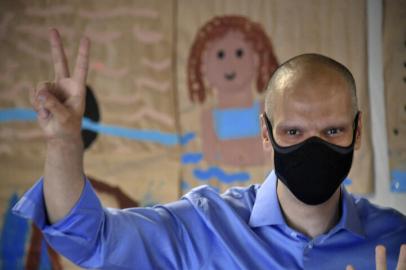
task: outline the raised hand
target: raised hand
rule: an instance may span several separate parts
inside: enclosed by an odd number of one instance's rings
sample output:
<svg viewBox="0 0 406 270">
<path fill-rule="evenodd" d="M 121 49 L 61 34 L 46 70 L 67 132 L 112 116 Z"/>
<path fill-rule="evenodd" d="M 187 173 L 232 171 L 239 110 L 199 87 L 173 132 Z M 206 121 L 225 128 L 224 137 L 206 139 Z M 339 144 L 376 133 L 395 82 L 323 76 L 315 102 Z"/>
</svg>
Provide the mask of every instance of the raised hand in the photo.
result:
<svg viewBox="0 0 406 270">
<path fill-rule="evenodd" d="M 40 83 L 31 93 L 31 101 L 35 110 L 38 112 L 38 121 L 48 141 L 56 139 L 68 140 L 80 138 L 81 122 L 83 116 L 85 104 L 85 87 L 88 70 L 90 42 L 88 38 L 82 38 L 80 44 L 73 75 L 74 76 L 70 76 L 68 65 L 62 42 L 59 34 L 56 29 L 51 29 L 49 34 L 53 61 L 54 65 L 55 78 L 53 82 Z"/>
<path fill-rule="evenodd" d="M 54 82 L 47 82 L 39 84 L 36 89 L 31 91 L 31 101 L 34 108 L 38 113 L 38 122 L 44 132 L 47 142 L 46 157 L 45 161 L 43 193 L 49 222 L 53 223 L 63 218 L 70 210 L 79 198 L 84 186 L 83 153 L 83 142 L 81 136 L 81 121 L 84 113 L 85 101 L 85 87 L 88 70 L 90 42 L 86 37 L 81 39 L 77 58 L 72 77 L 69 71 L 67 61 L 60 36 L 56 29 L 52 29 L 49 34 L 55 74 Z"/>
<path fill-rule="evenodd" d="M 383 245 L 377 245 L 375 251 L 375 256 L 376 270 L 387 270 L 386 249 Z M 398 262 L 397 265 L 396 270 L 406 270 L 406 244 L 403 244 L 400 249 Z M 355 270 L 354 266 L 348 265 L 345 270 Z"/>
</svg>

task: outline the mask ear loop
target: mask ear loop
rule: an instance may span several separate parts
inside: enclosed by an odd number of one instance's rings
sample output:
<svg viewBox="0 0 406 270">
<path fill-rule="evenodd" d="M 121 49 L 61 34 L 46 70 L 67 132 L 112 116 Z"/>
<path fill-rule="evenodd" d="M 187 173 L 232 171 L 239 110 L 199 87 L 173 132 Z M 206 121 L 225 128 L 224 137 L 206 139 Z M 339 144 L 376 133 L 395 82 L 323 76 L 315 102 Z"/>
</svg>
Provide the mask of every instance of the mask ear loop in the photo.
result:
<svg viewBox="0 0 406 270">
<path fill-rule="evenodd" d="M 358 121 L 360 113 L 360 111 L 357 111 L 354 121 L 353 126 L 353 137 L 351 145 L 352 147 L 355 144 L 356 136 L 358 129 Z"/>
</svg>

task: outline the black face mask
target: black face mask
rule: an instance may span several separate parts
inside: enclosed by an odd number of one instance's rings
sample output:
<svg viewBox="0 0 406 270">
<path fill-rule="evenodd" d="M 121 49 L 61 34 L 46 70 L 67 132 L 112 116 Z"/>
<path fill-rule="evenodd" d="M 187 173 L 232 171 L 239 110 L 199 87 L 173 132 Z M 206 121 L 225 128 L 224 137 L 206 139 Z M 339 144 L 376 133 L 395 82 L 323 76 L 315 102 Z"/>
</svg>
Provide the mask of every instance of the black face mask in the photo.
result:
<svg viewBox="0 0 406 270">
<path fill-rule="evenodd" d="M 328 142 L 318 137 L 312 137 L 300 143 L 291 146 L 285 147 L 278 145 L 273 136 L 272 126 L 265 113 L 264 116 L 270 138 L 274 151 L 274 158 L 275 172 L 277 176 L 299 200 L 308 205 L 317 205 L 325 202 L 331 197 L 348 174 L 352 164 L 355 140 L 358 123 L 358 112 L 354 121 L 354 129 L 352 143 L 346 147 L 339 146 Z"/>
</svg>

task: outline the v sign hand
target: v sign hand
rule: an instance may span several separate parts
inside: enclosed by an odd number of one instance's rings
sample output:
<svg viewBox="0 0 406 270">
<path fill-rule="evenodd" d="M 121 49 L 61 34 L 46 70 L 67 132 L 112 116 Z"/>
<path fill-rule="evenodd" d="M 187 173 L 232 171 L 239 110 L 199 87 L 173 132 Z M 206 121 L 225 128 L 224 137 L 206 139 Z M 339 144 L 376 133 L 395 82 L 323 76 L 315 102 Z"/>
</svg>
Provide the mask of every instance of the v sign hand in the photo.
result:
<svg viewBox="0 0 406 270">
<path fill-rule="evenodd" d="M 90 41 L 86 38 L 82 38 L 74 70 L 73 76 L 70 76 L 68 65 L 61 39 L 57 30 L 53 29 L 50 32 L 50 39 L 52 55 L 54 65 L 55 79 L 53 82 L 47 82 L 39 84 L 33 92 L 31 98 L 34 108 L 38 113 L 38 121 L 45 134 L 47 140 L 60 139 L 69 139 L 80 137 L 81 121 L 83 116 L 85 103 L 85 87 L 88 70 Z"/>
<path fill-rule="evenodd" d="M 73 75 L 70 74 L 61 38 L 57 30 L 53 29 L 49 32 L 50 38 L 51 50 L 55 74 L 54 82 L 47 82 L 39 84 L 31 93 L 31 101 L 34 108 L 38 113 L 38 121 L 45 135 L 47 142 L 47 151 L 45 164 L 44 183 L 43 189 L 48 219 L 52 224 L 66 215 L 78 200 L 83 189 L 84 184 L 83 171 L 83 144 L 81 136 L 81 123 L 84 112 L 85 102 L 86 77 L 88 72 L 90 41 L 86 38 L 82 38 L 80 44 Z"/>
</svg>

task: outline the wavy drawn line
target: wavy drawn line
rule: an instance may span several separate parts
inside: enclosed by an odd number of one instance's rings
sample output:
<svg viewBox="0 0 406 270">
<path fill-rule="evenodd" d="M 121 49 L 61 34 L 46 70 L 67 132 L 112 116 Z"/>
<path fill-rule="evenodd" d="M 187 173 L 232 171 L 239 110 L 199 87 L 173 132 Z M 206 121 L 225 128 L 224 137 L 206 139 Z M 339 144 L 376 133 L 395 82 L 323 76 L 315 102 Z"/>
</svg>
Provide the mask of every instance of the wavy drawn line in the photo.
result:
<svg viewBox="0 0 406 270">
<path fill-rule="evenodd" d="M 32 7 L 28 6 L 25 11 L 26 14 L 32 16 L 48 17 L 53 16 L 59 16 L 63 15 L 70 14 L 74 11 L 72 6 L 67 5 L 59 5 L 61 6 L 43 7 Z"/>
<path fill-rule="evenodd" d="M 106 135 L 125 138 L 128 139 L 140 141 L 157 143 L 168 146 L 173 146 L 179 144 L 184 145 L 188 143 L 196 137 L 196 133 L 190 132 L 183 135 L 175 133 L 162 132 L 157 130 L 142 130 L 98 123 L 94 122 L 90 119 L 84 118 L 82 121 L 82 129 L 86 129 Z M 37 117 L 36 112 L 31 109 L 23 108 L 12 108 L 10 109 L 0 109 L 0 122 L 25 121 L 35 121 Z"/>
<path fill-rule="evenodd" d="M 33 36 L 41 39 L 48 40 L 49 36 L 48 30 L 49 28 L 45 26 L 31 25 L 28 24 L 24 25 L 20 25 L 16 27 L 16 30 L 23 33 L 29 34 Z M 56 26 L 57 25 L 53 26 L 58 29 L 58 30 L 64 38 L 71 39 L 75 36 L 75 31 L 71 28 L 62 25 Z"/>
<path fill-rule="evenodd" d="M 0 144 L 0 155 L 3 154 L 9 155 L 13 154 L 13 149 L 10 145 L 4 144 Z"/>
<path fill-rule="evenodd" d="M 5 82 L 10 82 L 14 81 L 13 75 L 15 74 L 16 70 L 20 65 L 20 64 L 14 61 L 7 61 L 5 65 L 4 71 L 0 72 L 0 81 Z M 0 92 L 0 96 L 2 96 L 3 93 Z"/>
<path fill-rule="evenodd" d="M 159 15 L 157 11 L 151 9 L 143 8 L 124 7 L 120 7 L 112 10 L 87 11 L 83 10 L 78 11 L 79 16 L 86 19 L 108 19 L 116 17 L 130 16 L 133 17 L 140 17 L 154 19 L 158 18 Z"/>
<path fill-rule="evenodd" d="M 19 93 L 25 91 L 27 94 L 28 95 L 29 90 L 31 86 L 29 83 L 25 82 L 20 82 L 7 89 L 4 91 L 0 92 L 0 99 L 2 99 L 4 101 L 13 101 L 13 102 L 17 100 L 17 95 L 18 97 Z"/>
<path fill-rule="evenodd" d="M 16 43 L 16 47 L 21 51 L 29 55 L 37 60 L 45 61 L 45 62 L 49 63 L 51 59 L 49 54 L 47 51 L 46 53 L 35 49 L 26 43 L 22 41 L 20 41 Z"/>
<path fill-rule="evenodd" d="M 8 12 L 4 14 L 5 15 L 1 18 L 0 25 L 0 40 L 1 40 L 5 39 L 8 27 L 9 26 L 11 21 L 15 15 L 13 13 L 9 12 Z"/>
<path fill-rule="evenodd" d="M 196 164 L 200 162 L 203 158 L 203 154 L 199 152 L 191 152 L 187 153 L 184 153 L 181 157 L 181 163 L 184 164 Z"/>
<path fill-rule="evenodd" d="M 116 95 L 118 94 L 112 95 L 104 96 L 104 99 L 110 102 L 112 102 L 119 105 L 132 105 L 143 100 L 140 94 L 142 92 L 138 91 L 135 91 L 134 95 L 130 96 L 122 95 Z"/>
<path fill-rule="evenodd" d="M 103 62 L 99 61 L 95 61 L 90 64 L 91 71 L 92 70 L 94 70 L 105 76 L 110 78 L 117 79 L 123 78 L 123 77 L 128 75 L 128 68 L 125 67 L 121 68 L 111 68 L 106 66 Z"/>
<path fill-rule="evenodd" d="M 168 81 L 160 82 L 158 82 L 148 77 L 140 77 L 142 78 L 138 78 L 134 79 L 134 82 L 138 90 L 139 90 L 146 87 L 153 90 L 156 90 L 162 93 L 166 92 L 169 90 L 170 84 Z"/>
<path fill-rule="evenodd" d="M 145 107 L 133 115 L 128 115 L 126 116 L 127 120 L 129 120 L 136 123 L 140 121 L 140 119 L 146 118 L 146 117 L 151 119 L 154 121 L 158 122 L 167 126 L 172 127 L 174 126 L 174 119 L 163 113 L 161 113 L 150 107 Z"/>
<path fill-rule="evenodd" d="M 37 139 L 41 139 L 44 137 L 42 131 L 38 130 L 24 130 L 24 131 L 13 128 L 2 127 L 0 130 L 0 138 L 6 140 L 16 140 L 14 139 L 23 140 L 27 140 L 29 141 Z"/>
<path fill-rule="evenodd" d="M 133 29 L 133 34 L 136 39 L 140 42 L 147 45 L 157 43 L 163 40 L 163 36 L 161 33 L 154 31 L 148 30 L 144 30 L 139 27 L 140 26 L 135 26 Z"/>
<path fill-rule="evenodd" d="M 104 32 L 93 30 L 95 29 L 88 29 L 90 28 L 86 29 L 85 34 L 88 37 L 92 40 L 92 42 L 103 44 L 109 43 L 121 37 L 122 35 L 123 34 L 117 31 L 108 31 Z"/>
<path fill-rule="evenodd" d="M 169 58 L 159 61 L 154 61 L 147 58 L 142 58 L 142 64 L 147 67 L 159 72 L 169 68 L 171 62 Z"/>
<path fill-rule="evenodd" d="M 212 178 L 216 178 L 217 179 L 221 182 L 228 184 L 235 182 L 245 182 L 249 180 L 250 176 L 247 172 L 243 172 L 229 173 L 226 172 L 220 168 L 215 166 L 211 166 L 213 167 L 210 167 L 206 170 L 199 169 L 195 169 L 194 168 L 193 173 L 196 178 L 201 181 L 207 181 Z"/>
</svg>

